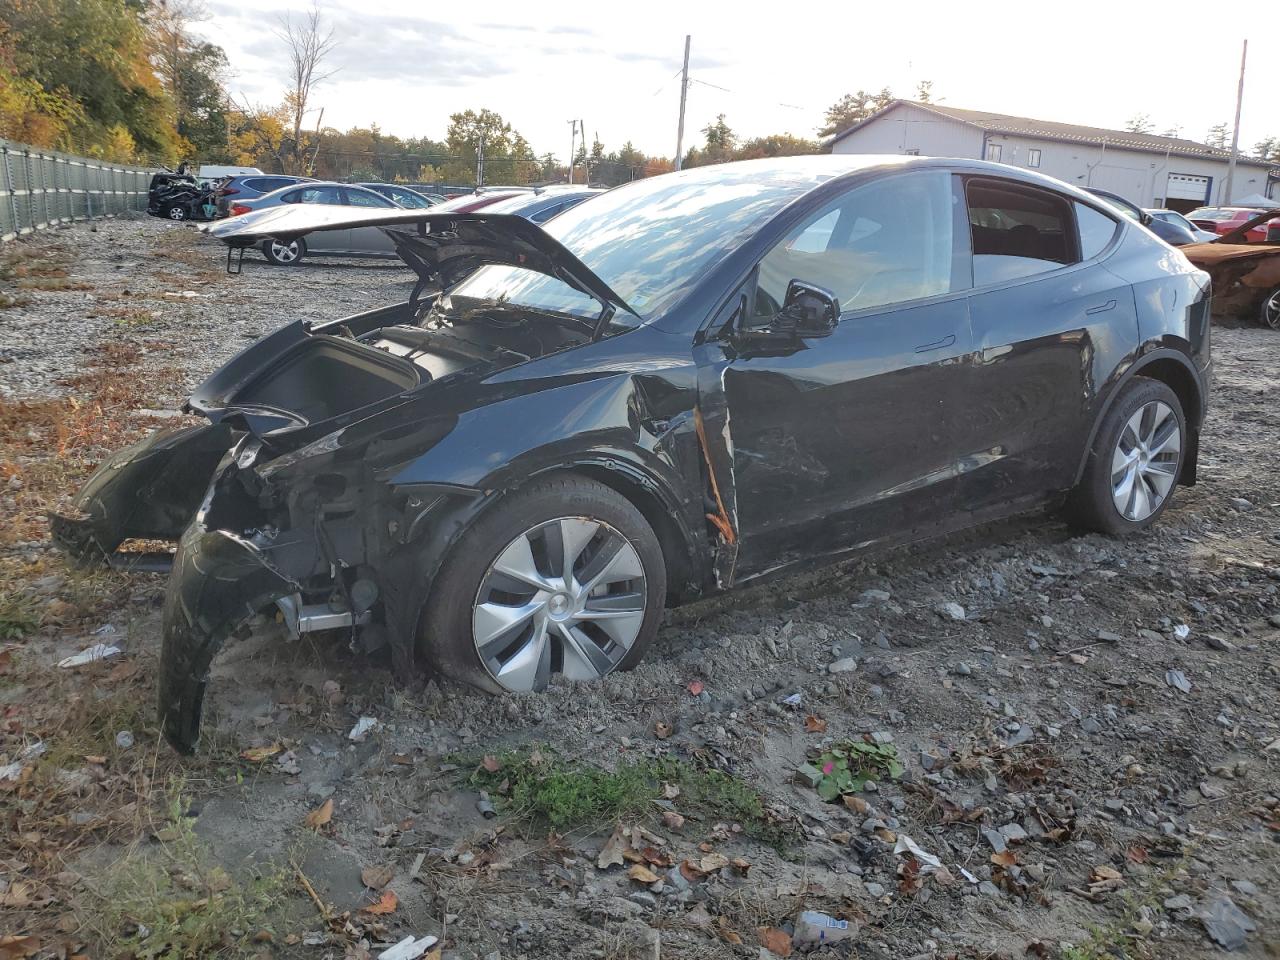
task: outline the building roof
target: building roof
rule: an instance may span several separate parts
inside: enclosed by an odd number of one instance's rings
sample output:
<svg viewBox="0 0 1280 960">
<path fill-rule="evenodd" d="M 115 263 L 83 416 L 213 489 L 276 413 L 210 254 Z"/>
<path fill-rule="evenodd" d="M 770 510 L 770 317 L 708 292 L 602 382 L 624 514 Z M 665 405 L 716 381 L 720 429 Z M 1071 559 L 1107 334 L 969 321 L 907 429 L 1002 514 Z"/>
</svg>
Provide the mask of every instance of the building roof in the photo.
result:
<svg viewBox="0 0 1280 960">
<path fill-rule="evenodd" d="M 1186 139 L 1084 126 L 939 105 L 898 99 L 893 101 L 880 110 L 832 138 L 831 142 L 835 143 L 900 106 L 910 106 L 979 128 L 988 133 L 999 133 L 1086 144 L 1103 144 L 1124 149 L 1163 154 L 1187 156 L 1226 161 L 1230 156 L 1229 151 Z M 1237 163 L 1271 168 L 1272 163 L 1239 154 Z"/>
</svg>

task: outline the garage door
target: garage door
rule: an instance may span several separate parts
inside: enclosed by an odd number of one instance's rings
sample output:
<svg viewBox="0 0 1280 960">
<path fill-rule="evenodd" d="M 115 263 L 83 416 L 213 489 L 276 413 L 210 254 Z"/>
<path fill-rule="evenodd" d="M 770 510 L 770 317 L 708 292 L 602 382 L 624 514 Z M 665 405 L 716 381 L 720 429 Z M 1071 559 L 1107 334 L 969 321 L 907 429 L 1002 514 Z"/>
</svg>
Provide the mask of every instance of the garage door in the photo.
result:
<svg viewBox="0 0 1280 960">
<path fill-rule="evenodd" d="M 1194 201 L 1201 204 L 1205 202 L 1208 195 L 1209 183 L 1209 177 L 1169 173 L 1168 178 L 1166 199 L 1177 199 Z"/>
</svg>

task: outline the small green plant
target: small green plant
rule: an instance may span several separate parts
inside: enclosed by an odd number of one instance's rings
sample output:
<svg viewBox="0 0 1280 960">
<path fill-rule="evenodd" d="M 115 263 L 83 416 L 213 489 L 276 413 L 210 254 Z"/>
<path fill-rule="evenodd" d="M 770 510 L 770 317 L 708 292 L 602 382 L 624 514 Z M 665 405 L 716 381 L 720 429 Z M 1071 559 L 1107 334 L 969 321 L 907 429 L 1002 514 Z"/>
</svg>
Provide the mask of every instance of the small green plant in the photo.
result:
<svg viewBox="0 0 1280 960">
<path fill-rule="evenodd" d="M 35 631 L 41 624 L 34 599 L 28 594 L 15 591 L 0 592 L 0 641 L 17 640 Z"/>
<path fill-rule="evenodd" d="M 679 788 L 679 804 L 684 811 L 696 811 L 709 818 L 739 823 L 746 834 L 783 850 L 794 836 L 791 826 L 771 814 L 758 792 L 738 776 L 671 758 L 623 760 L 612 771 L 560 757 L 544 747 L 525 751 L 514 751 L 478 764 L 468 779 L 469 785 L 488 791 L 504 814 L 520 820 L 545 822 L 558 830 L 601 825 L 629 816 L 654 812 L 654 802 L 663 796 L 664 786 Z"/>
<path fill-rule="evenodd" d="M 833 745 L 819 755 L 817 765 L 823 776 L 816 787 L 819 796 L 830 803 L 842 795 L 862 790 L 868 780 L 885 778 L 896 779 L 903 774 L 904 768 L 893 745 L 855 741 L 842 741 Z"/>
</svg>

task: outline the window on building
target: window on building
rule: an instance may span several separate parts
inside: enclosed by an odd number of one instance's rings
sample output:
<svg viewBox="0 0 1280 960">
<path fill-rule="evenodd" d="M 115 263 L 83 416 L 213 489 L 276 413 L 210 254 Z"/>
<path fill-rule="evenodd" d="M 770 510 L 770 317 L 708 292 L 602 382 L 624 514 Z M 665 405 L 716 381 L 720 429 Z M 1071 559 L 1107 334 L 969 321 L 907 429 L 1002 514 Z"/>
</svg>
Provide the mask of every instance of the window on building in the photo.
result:
<svg viewBox="0 0 1280 960">
<path fill-rule="evenodd" d="M 1028 152 L 1027 166 L 1033 168 L 1038 168 L 1041 164 L 1041 150 L 1036 148 L 1030 148 Z"/>
<path fill-rule="evenodd" d="M 905 155 L 915 156 L 919 156 L 920 152 L 919 148 L 909 148 L 904 150 Z"/>
<path fill-rule="evenodd" d="M 1110 243 L 1116 232 L 1117 224 L 1115 220 L 1087 205 L 1076 202 L 1075 208 L 1080 237 L 1080 247 L 1082 259 L 1089 259 L 1099 254 Z"/>
<path fill-rule="evenodd" d="M 1076 238 L 1070 202 L 1055 193 L 1021 185 L 984 179 L 968 181 L 966 192 L 972 239 L 974 285 L 978 286 L 1026 277 L 1051 271 L 1078 260 Z"/>
<path fill-rule="evenodd" d="M 789 283 L 797 279 L 825 288 L 836 295 L 844 313 L 940 295 L 952 290 L 953 218 L 951 175 L 932 171 L 888 178 L 856 189 L 839 198 L 791 231 L 760 263 L 752 324 L 767 324 L 782 306 Z"/>
<path fill-rule="evenodd" d="M 997 143 L 988 143 L 986 147 L 986 154 L 985 159 L 994 162 L 1001 162 L 1002 156 L 1002 145 Z"/>
</svg>

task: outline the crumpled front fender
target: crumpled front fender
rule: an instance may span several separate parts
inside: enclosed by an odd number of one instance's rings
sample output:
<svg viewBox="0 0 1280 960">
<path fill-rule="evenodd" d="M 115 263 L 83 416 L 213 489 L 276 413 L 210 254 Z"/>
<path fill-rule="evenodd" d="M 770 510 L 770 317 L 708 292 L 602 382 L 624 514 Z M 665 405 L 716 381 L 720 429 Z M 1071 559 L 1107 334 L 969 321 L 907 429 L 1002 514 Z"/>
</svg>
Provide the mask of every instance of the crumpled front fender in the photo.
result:
<svg viewBox="0 0 1280 960">
<path fill-rule="evenodd" d="M 232 443 L 233 433 L 225 424 L 159 430 L 143 440 L 117 452 L 103 462 L 73 500 L 74 513 L 52 514 L 50 520 L 54 540 L 75 559 L 84 562 L 106 559 L 127 539 L 176 540 L 192 520 L 220 460 Z"/>
<path fill-rule="evenodd" d="M 200 517 L 187 528 L 179 543 L 165 599 L 159 689 L 159 718 L 164 736 L 175 749 L 184 754 L 194 753 L 198 741 L 202 705 L 212 660 L 226 639 L 246 620 L 273 601 L 301 590 L 299 584 L 278 570 L 252 542 L 227 531 L 206 529 Z"/>
</svg>

